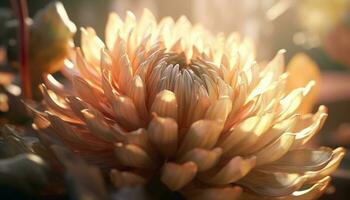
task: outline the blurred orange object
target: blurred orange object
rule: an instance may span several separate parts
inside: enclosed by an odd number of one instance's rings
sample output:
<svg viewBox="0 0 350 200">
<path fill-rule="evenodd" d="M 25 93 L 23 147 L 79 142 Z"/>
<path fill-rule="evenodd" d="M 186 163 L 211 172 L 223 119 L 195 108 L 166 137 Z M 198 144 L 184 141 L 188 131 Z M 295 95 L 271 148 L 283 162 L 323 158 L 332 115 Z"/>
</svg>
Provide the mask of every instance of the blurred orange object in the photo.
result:
<svg viewBox="0 0 350 200">
<path fill-rule="evenodd" d="M 316 101 L 320 86 L 320 71 L 318 66 L 310 57 L 303 53 L 298 53 L 292 58 L 287 67 L 287 71 L 289 75 L 287 81 L 287 93 L 295 89 L 295 88 L 299 88 L 305 86 L 309 81 L 314 80 L 315 84 L 308 95 L 305 98 L 298 110 L 298 113 L 303 114 L 311 112 Z"/>
<path fill-rule="evenodd" d="M 13 74 L 8 72 L 0 72 L 0 85 L 7 85 L 11 84 L 14 78 L 15 78 Z"/>
<path fill-rule="evenodd" d="M 6 60 L 6 50 L 2 47 L 0 45 L 0 65 L 4 64 Z"/>
</svg>

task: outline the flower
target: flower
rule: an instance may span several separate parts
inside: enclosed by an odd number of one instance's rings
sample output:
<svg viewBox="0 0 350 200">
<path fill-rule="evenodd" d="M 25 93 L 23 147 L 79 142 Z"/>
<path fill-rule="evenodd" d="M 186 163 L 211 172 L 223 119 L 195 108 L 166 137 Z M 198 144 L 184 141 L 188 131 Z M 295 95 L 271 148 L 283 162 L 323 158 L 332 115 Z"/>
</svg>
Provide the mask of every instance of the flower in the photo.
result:
<svg viewBox="0 0 350 200">
<path fill-rule="evenodd" d="M 162 19 L 157 25 L 155 17 L 146 9 L 138 21 L 132 13 L 128 12 L 124 21 L 115 14 L 111 14 L 106 27 L 105 45 L 92 28 L 81 28 L 81 48 L 77 47 L 71 61 L 67 60 L 66 65 L 62 72 L 71 84 L 61 84 L 51 75 L 46 76 L 45 83 L 40 86 L 44 100 L 45 111 L 35 111 L 34 128 L 39 130 L 42 135 L 58 135 L 66 145 L 89 162 L 97 165 L 106 170 L 112 169 L 110 173 L 112 181 L 117 187 L 147 183 L 150 178 L 158 177 L 170 190 L 179 191 L 189 199 L 237 199 L 240 195 L 244 199 L 314 199 L 324 191 L 330 179 L 330 175 L 337 167 L 345 152 L 341 147 L 334 150 L 324 147 L 314 149 L 304 146 L 322 126 L 327 116 L 325 107 L 321 106 L 315 114 L 298 114 L 297 109 L 314 84 L 313 80 L 305 86 L 287 93 L 285 89 L 287 75 L 284 71 L 283 50 L 279 51 L 275 58 L 265 66 L 259 66 L 254 60 L 254 47 L 248 39 L 241 40 L 238 34 L 234 33 L 226 37 L 222 34 L 213 35 L 199 25 L 192 25 L 185 17 L 181 17 L 175 22 L 169 17 Z"/>
</svg>

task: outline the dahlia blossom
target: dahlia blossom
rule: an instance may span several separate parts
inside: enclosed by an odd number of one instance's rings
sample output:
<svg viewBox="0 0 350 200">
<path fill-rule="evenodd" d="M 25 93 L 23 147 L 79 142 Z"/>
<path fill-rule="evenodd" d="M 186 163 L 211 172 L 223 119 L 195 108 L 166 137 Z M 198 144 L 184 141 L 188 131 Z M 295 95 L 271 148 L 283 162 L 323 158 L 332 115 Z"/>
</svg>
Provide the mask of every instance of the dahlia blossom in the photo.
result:
<svg viewBox="0 0 350 200">
<path fill-rule="evenodd" d="M 62 72 L 69 83 L 61 84 L 51 75 L 45 76 L 45 83 L 40 86 L 44 98 L 43 102 L 44 110 L 36 111 L 33 126 L 43 134 L 59 136 L 65 145 L 89 162 L 110 173 L 112 183 L 117 187 L 145 184 L 152 178 L 158 177 L 169 189 L 180 192 L 188 199 L 307 199 L 317 198 L 325 189 L 330 180 L 330 175 L 337 167 L 345 152 L 341 147 L 334 150 L 325 147 L 317 148 L 304 146 L 322 126 L 327 116 L 327 109 L 322 105 L 315 114 L 298 114 L 297 109 L 314 84 L 313 80 L 305 86 L 286 93 L 285 86 L 288 75 L 284 71 L 283 50 L 279 51 L 273 60 L 266 65 L 260 66 L 255 62 L 254 47 L 248 39 L 241 39 L 238 34 L 232 33 L 226 37 L 222 34 L 214 35 L 199 25 L 192 25 L 184 16 L 175 21 L 169 17 L 164 18 L 158 23 L 150 12 L 146 10 L 138 21 L 130 11 L 123 20 L 115 13 L 110 14 L 106 29 L 105 42 L 101 41 L 92 28 L 81 28 L 81 48 L 76 46 L 74 55 L 66 60 L 66 65 Z"/>
</svg>

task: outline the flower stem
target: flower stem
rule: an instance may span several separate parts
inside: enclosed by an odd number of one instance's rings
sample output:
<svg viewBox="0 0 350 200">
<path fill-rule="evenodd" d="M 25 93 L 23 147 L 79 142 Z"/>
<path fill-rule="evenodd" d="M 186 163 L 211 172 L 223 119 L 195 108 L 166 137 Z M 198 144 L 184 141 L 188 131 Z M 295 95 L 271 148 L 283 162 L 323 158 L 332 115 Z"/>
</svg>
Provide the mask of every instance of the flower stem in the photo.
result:
<svg viewBox="0 0 350 200">
<path fill-rule="evenodd" d="M 26 0 L 11 0 L 12 5 L 15 12 L 17 16 L 19 23 L 19 31 L 18 36 L 20 43 L 20 72 L 23 95 L 24 99 L 32 99 L 31 83 L 29 71 L 28 58 L 28 42 L 29 36 L 28 27 L 26 21 L 28 17 L 27 3 Z"/>
</svg>

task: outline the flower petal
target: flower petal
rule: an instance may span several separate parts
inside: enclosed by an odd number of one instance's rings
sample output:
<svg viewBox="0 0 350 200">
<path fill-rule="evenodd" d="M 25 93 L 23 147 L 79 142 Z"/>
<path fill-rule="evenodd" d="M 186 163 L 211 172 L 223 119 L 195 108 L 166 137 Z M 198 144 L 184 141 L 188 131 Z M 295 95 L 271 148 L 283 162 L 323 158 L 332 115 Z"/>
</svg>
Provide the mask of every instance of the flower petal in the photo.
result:
<svg viewBox="0 0 350 200">
<path fill-rule="evenodd" d="M 248 152 L 250 148 L 254 146 L 258 140 L 260 136 L 264 134 L 272 125 L 272 121 L 274 117 L 274 114 L 269 113 L 257 118 L 259 119 L 257 123 L 248 129 L 252 129 L 250 133 L 249 134 L 245 133 L 242 133 L 246 135 L 243 139 L 234 145 L 227 151 L 224 154 L 225 157 L 231 157 L 235 155 L 244 155 Z M 255 123 L 254 121 L 251 122 Z"/>
<path fill-rule="evenodd" d="M 160 92 L 156 95 L 156 96 L 151 107 L 151 112 L 153 112 L 157 114 L 158 116 L 163 117 L 168 117 L 172 118 L 176 120 L 177 118 L 178 110 L 178 106 L 175 94 L 172 92 L 168 90 L 164 90 Z"/>
<path fill-rule="evenodd" d="M 164 157 L 169 157 L 173 156 L 176 152 L 178 143 L 178 128 L 177 124 L 175 120 L 171 118 L 164 118 L 155 116 L 151 122 L 150 123 L 148 129 L 150 141 L 154 144 Z"/>
<path fill-rule="evenodd" d="M 196 188 L 188 190 L 185 189 L 183 193 L 186 198 L 192 200 L 238 200 L 242 192 L 242 188 L 238 186 L 226 186 L 224 187 L 216 187 L 200 188 Z"/>
<path fill-rule="evenodd" d="M 115 153 L 117 158 L 123 165 L 131 167 L 148 169 L 156 167 L 154 162 L 146 152 L 141 148 L 136 145 L 132 144 L 129 144 L 125 145 L 121 143 L 116 143 L 115 146 Z"/>
<path fill-rule="evenodd" d="M 327 117 L 328 116 L 326 107 L 322 106 L 320 106 L 318 112 L 314 115 L 303 115 L 300 120 L 299 120 L 295 126 L 292 131 L 296 133 L 296 140 L 292 147 L 293 149 L 303 145 L 307 143 L 322 127 Z"/>
<path fill-rule="evenodd" d="M 243 193 L 241 199 L 248 200 L 303 200 L 318 199 L 318 198 L 326 189 L 329 183 L 331 178 L 328 176 L 319 181 L 315 184 L 294 192 L 292 194 L 284 196 L 276 197 L 270 197 L 250 193 L 246 192 Z"/>
<path fill-rule="evenodd" d="M 256 162 L 256 158 L 254 157 L 249 158 L 245 159 L 241 157 L 237 156 L 237 157 L 232 158 L 228 163 L 221 168 L 219 169 L 214 169 L 204 173 L 199 176 L 199 179 L 202 181 L 210 184 L 221 185 L 233 183 L 237 181 L 242 178 L 249 173 L 250 170 L 254 167 Z"/>
<path fill-rule="evenodd" d="M 127 90 L 127 94 L 133 101 L 139 113 L 143 120 L 147 121 L 149 117 L 148 115 L 148 111 L 146 107 L 146 90 L 145 85 L 140 76 L 136 75 L 133 79 Z"/>
<path fill-rule="evenodd" d="M 221 97 L 211 105 L 209 107 L 206 113 L 205 118 L 209 120 L 220 120 L 224 122 L 225 122 L 228 116 L 231 111 L 232 107 L 232 102 L 228 96 L 223 96 Z"/>
<path fill-rule="evenodd" d="M 345 155 L 345 149 L 340 147 L 333 151 L 333 155 L 331 161 L 322 169 L 318 171 L 310 171 L 305 173 L 308 179 L 307 181 L 312 183 L 317 181 L 323 178 L 324 177 L 328 176 L 336 170 L 340 163 L 342 159 Z"/>
<path fill-rule="evenodd" d="M 254 192 L 260 195 L 264 196 L 275 197 L 288 195 L 295 191 L 299 190 L 303 185 L 306 180 L 306 176 L 301 176 L 296 173 L 289 173 L 271 172 L 267 172 L 260 170 L 254 170 L 241 180 L 238 183 L 248 188 Z"/>
<path fill-rule="evenodd" d="M 174 191 L 180 189 L 190 182 L 195 176 L 197 172 L 197 167 L 195 163 L 191 162 L 187 162 L 183 164 L 169 163 L 164 164 L 162 169 L 161 176 L 161 181 L 166 185 L 170 188 L 169 189 Z"/>
<path fill-rule="evenodd" d="M 140 118 L 136 108 L 133 102 L 129 97 L 125 96 L 116 96 L 115 100 L 112 102 L 112 106 L 116 117 L 117 122 L 127 129 L 134 130 L 136 129 L 144 126 L 144 123 Z"/>
<path fill-rule="evenodd" d="M 183 163 L 186 162 L 191 161 L 195 163 L 198 167 L 198 171 L 200 172 L 205 171 L 215 166 L 218 162 L 222 153 L 222 152 L 221 148 L 214 148 L 213 150 L 209 150 L 198 148 L 194 148 L 196 149 L 191 150 L 182 156 L 180 157 L 179 162 Z"/>
<path fill-rule="evenodd" d="M 77 118 L 76 118 L 72 111 L 72 110 L 69 109 L 69 106 L 67 102 L 61 97 L 56 94 L 52 91 L 47 89 L 45 85 L 43 84 L 42 83 L 39 87 L 49 110 L 57 115 L 61 116 L 64 120 L 74 123 L 80 124 L 82 122 Z"/>
<path fill-rule="evenodd" d="M 143 185 L 146 181 L 143 177 L 132 172 L 126 171 L 120 171 L 116 169 L 112 169 L 110 173 L 111 181 L 115 187 L 119 188 L 122 187 L 134 187 L 139 185 Z"/>
<path fill-rule="evenodd" d="M 75 50 L 75 55 L 74 66 L 78 69 L 79 73 L 80 74 L 74 74 L 73 77 L 76 76 L 80 76 L 87 80 L 89 80 L 90 83 L 96 86 L 98 86 L 100 85 L 99 80 L 99 75 L 97 69 L 95 68 L 90 64 L 87 61 L 84 57 L 82 52 L 81 51 L 81 50 L 78 46 Z"/>
<path fill-rule="evenodd" d="M 122 54 L 117 64 L 119 68 L 120 72 L 119 74 L 118 81 L 119 90 L 123 93 L 125 94 L 127 90 L 128 85 L 132 80 L 133 74 L 131 65 L 127 54 L 124 54 L 123 56 Z"/>
<path fill-rule="evenodd" d="M 113 12 L 109 14 L 105 31 L 105 35 L 106 43 L 107 47 L 111 50 L 113 50 L 113 48 L 116 38 L 116 36 L 118 33 L 123 27 L 123 22 L 120 18 L 116 13 Z"/>
<path fill-rule="evenodd" d="M 101 139 L 108 142 L 114 142 L 118 140 L 118 136 L 111 128 L 107 123 L 103 117 L 103 115 L 96 110 L 89 109 L 85 109 L 81 111 L 81 112 L 84 118 L 84 120 L 87 126 L 90 130 L 92 134 Z"/>
<path fill-rule="evenodd" d="M 293 144 L 295 140 L 295 135 L 289 133 L 285 133 L 276 140 L 273 142 L 269 144 L 258 152 L 254 154 L 257 157 L 256 162 L 257 160 L 256 165 L 258 166 L 266 164 L 274 161 L 277 160 L 286 154 Z"/>
<path fill-rule="evenodd" d="M 300 118 L 300 115 L 295 115 L 291 117 L 280 122 L 276 123 L 267 131 L 259 138 L 255 145 L 250 148 L 247 152 L 247 154 L 251 154 L 258 151 L 262 149 L 267 145 L 278 138 L 283 134 L 288 131 L 290 132 L 297 123 L 297 122 Z"/>
<path fill-rule="evenodd" d="M 76 93 L 76 95 L 84 101 L 97 108 L 101 108 L 101 105 L 102 103 L 99 97 L 103 96 L 101 93 L 101 91 L 99 91 L 91 85 L 85 80 L 81 77 L 77 76 L 74 76 L 73 79 L 73 86 L 74 90 Z"/>
<path fill-rule="evenodd" d="M 105 46 L 101 39 L 96 35 L 95 30 L 90 27 L 85 28 L 81 28 L 81 46 L 85 56 L 86 60 L 91 64 L 97 67 L 100 63 L 100 59 L 99 57 L 101 49 L 105 47 Z"/>
<path fill-rule="evenodd" d="M 302 102 L 304 97 L 310 92 L 315 83 L 314 81 L 310 81 L 306 86 L 302 88 L 298 88 L 294 90 L 282 99 L 281 98 L 279 110 L 280 109 L 279 115 L 277 119 L 277 121 L 280 121 L 287 118 L 296 113 L 297 109 L 298 109 Z"/>
<path fill-rule="evenodd" d="M 198 148 L 211 149 L 216 143 L 223 127 L 223 124 L 219 122 L 210 120 L 200 120 L 192 124 L 190 128 L 184 137 L 177 154 L 181 155 L 195 148 Z"/>
<path fill-rule="evenodd" d="M 254 130 L 261 118 L 260 116 L 254 116 L 244 120 L 231 130 L 220 138 L 218 144 L 218 146 L 222 148 L 224 152 L 224 153 L 235 147 L 236 145 L 246 137 L 250 135 Z"/>
<path fill-rule="evenodd" d="M 307 171 L 314 171 L 319 170 L 325 167 L 329 163 L 332 158 L 333 154 L 332 149 L 324 147 L 317 149 L 299 149 L 290 151 L 280 159 L 275 161 L 269 165 L 262 167 L 267 170 L 272 170 L 282 172 L 299 173 L 303 173 Z"/>
</svg>

